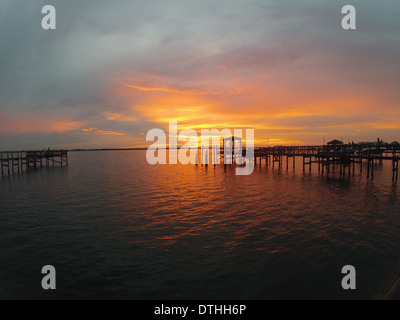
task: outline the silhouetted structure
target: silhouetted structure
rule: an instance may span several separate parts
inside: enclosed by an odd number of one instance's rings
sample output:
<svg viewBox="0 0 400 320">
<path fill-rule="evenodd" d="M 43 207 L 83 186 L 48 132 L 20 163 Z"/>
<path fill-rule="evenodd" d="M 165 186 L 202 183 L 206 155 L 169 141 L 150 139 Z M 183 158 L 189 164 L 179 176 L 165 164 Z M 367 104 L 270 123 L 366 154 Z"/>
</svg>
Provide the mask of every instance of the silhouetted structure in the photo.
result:
<svg viewBox="0 0 400 320">
<path fill-rule="evenodd" d="M 0 152 L 1 172 L 3 177 L 7 171 L 8 175 L 12 174 L 19 173 L 24 171 L 28 171 L 32 168 L 55 166 L 58 165 L 62 167 L 64 166 L 68 166 L 68 150 L 52 150 L 48 149 L 43 151 L 30 151 L 8 152 Z"/>
<path fill-rule="evenodd" d="M 225 151 L 223 156 L 225 157 L 224 162 L 226 164 L 230 164 L 234 162 L 237 163 L 241 164 L 242 158 L 242 154 L 241 150 L 243 150 L 242 144 L 242 140 L 241 138 L 232 136 L 233 137 L 230 137 L 224 138 L 224 149 Z"/>
<path fill-rule="evenodd" d="M 345 144 L 341 141 L 334 139 L 336 140 L 333 140 L 327 143 L 328 146 L 333 146 L 337 147 L 335 146 L 341 146 Z"/>
<path fill-rule="evenodd" d="M 257 157 L 261 166 L 261 161 L 265 159 L 267 166 L 272 165 L 273 169 L 277 165 L 281 168 L 286 157 L 286 169 L 289 170 L 289 159 L 292 159 L 294 170 L 295 166 L 296 157 L 301 157 L 303 162 L 303 171 L 305 172 L 307 168 L 311 173 L 313 164 L 318 164 L 318 171 L 323 173 L 334 171 L 338 165 L 341 174 L 346 174 L 346 170 L 350 176 L 352 170 L 355 174 L 357 164 L 359 166 L 360 174 L 363 172 L 363 166 L 367 164 L 367 178 L 374 178 L 374 167 L 377 162 L 388 161 L 392 161 L 393 167 L 393 181 L 397 181 L 398 177 L 399 163 L 400 146 L 394 145 L 380 145 L 372 144 L 368 145 L 362 144 L 355 145 L 350 143 L 349 145 L 343 145 L 339 148 L 328 148 L 325 146 L 299 146 L 254 148 L 254 162 L 257 163 Z"/>
</svg>

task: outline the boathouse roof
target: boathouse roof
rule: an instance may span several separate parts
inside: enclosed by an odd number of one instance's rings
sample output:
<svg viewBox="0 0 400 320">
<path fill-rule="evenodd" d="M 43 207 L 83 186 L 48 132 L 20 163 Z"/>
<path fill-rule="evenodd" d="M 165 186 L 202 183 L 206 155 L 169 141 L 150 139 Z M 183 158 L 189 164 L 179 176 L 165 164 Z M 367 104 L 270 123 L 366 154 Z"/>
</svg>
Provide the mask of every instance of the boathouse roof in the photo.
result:
<svg viewBox="0 0 400 320">
<path fill-rule="evenodd" d="M 345 144 L 341 141 L 334 139 L 336 140 L 333 140 L 327 143 L 329 145 L 341 145 Z"/>
</svg>

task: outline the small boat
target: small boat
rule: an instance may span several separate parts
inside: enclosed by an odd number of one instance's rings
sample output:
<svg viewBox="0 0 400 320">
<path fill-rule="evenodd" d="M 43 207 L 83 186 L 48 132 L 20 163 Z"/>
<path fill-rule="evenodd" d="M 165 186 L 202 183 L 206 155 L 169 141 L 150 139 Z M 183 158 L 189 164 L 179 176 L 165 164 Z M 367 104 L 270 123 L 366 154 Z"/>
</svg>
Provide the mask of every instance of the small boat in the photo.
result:
<svg viewBox="0 0 400 320">
<path fill-rule="evenodd" d="M 363 154 L 380 154 L 380 155 L 384 153 L 387 149 L 387 148 L 379 146 L 375 147 L 363 148 L 362 151 Z"/>
</svg>

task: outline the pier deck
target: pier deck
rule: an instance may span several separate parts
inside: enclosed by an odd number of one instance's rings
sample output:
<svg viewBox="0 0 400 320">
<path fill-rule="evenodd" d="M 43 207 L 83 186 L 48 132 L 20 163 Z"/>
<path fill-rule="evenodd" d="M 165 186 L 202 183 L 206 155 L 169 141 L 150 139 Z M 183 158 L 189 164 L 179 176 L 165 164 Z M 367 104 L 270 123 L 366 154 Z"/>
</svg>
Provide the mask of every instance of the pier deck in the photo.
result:
<svg viewBox="0 0 400 320">
<path fill-rule="evenodd" d="M 256 165 L 258 161 L 261 166 L 261 160 L 265 160 L 267 166 L 272 165 L 272 167 L 278 166 L 280 169 L 283 165 L 283 161 L 286 157 L 286 169 L 289 170 L 289 159 L 292 159 L 294 169 L 297 156 L 303 159 L 303 171 L 312 171 L 312 164 L 318 164 L 318 172 L 325 172 L 335 171 L 335 167 L 339 166 L 340 174 L 355 172 L 357 164 L 361 174 L 363 171 L 363 166 L 367 165 L 366 172 L 368 178 L 374 178 L 374 167 L 377 162 L 390 161 L 392 162 L 393 173 L 392 176 L 393 181 L 398 181 L 400 146 L 385 146 L 377 147 L 371 146 L 367 147 L 363 146 L 353 146 L 351 150 L 347 151 L 351 146 L 343 146 L 341 149 L 333 150 L 326 146 L 311 146 L 307 147 L 302 146 L 298 147 L 277 147 L 255 148 L 254 153 L 254 160 Z M 245 150 L 242 155 L 245 156 Z"/>
<path fill-rule="evenodd" d="M 6 174 L 10 175 L 23 172 L 28 171 L 33 168 L 40 168 L 53 166 L 68 166 L 68 150 L 45 150 L 43 151 L 29 151 L 7 152 L 0 152 L 1 174 L 3 177 Z"/>
</svg>

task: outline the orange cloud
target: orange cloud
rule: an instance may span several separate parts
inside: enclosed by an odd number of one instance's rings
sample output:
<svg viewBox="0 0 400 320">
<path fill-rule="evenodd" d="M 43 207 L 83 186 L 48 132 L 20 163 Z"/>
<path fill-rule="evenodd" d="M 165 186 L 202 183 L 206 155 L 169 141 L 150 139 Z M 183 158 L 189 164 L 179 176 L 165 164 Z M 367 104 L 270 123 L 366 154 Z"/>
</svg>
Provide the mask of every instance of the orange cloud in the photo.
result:
<svg viewBox="0 0 400 320">
<path fill-rule="evenodd" d="M 117 119 L 121 117 L 122 115 L 118 113 L 107 112 L 106 114 L 105 112 L 105 114 L 107 118 L 107 120 L 108 120 L 112 121 Z"/>
<path fill-rule="evenodd" d="M 285 144 L 321 144 L 324 138 L 341 138 L 357 141 L 368 139 L 382 132 L 382 138 L 395 139 L 396 131 L 400 134 L 400 117 L 396 103 L 384 103 L 388 99 L 384 90 L 366 90 L 362 85 L 353 87 L 335 81 L 328 77 L 314 76 L 314 71 L 301 61 L 297 66 L 292 64 L 296 59 L 277 66 L 272 63 L 263 64 L 264 54 L 256 52 L 256 60 L 246 54 L 213 58 L 208 55 L 196 60 L 188 56 L 187 69 L 183 70 L 178 68 L 175 73 L 171 68 L 157 69 L 162 76 L 150 76 L 152 70 L 140 72 L 129 77 L 115 77 L 114 81 L 116 97 L 126 105 L 130 107 L 138 121 L 145 123 L 156 123 L 166 128 L 171 120 L 178 121 L 179 129 L 199 129 L 255 128 L 256 144 L 260 145 Z M 114 121 L 120 121 L 122 116 L 113 117 Z M 185 87 L 174 85 L 183 83 Z"/>
<path fill-rule="evenodd" d="M 97 128 L 89 128 L 85 129 L 82 129 L 83 134 L 87 134 L 92 133 L 104 135 L 112 135 L 123 136 L 127 134 L 123 133 L 112 131 L 101 130 Z"/>
<path fill-rule="evenodd" d="M 180 89 L 172 87 L 164 86 L 158 87 L 154 87 L 142 86 L 131 84 L 125 84 L 127 87 L 142 91 L 154 92 L 154 91 L 170 93 L 181 94 L 202 95 L 218 95 L 222 93 L 220 92 L 216 92 L 210 89 L 211 90 L 205 91 L 201 91 L 193 89 Z"/>
<path fill-rule="evenodd" d="M 76 130 L 84 123 L 80 121 L 45 118 L 44 116 L 40 116 L 36 114 L 28 113 L 16 113 L 8 114 L 2 113 L 0 116 L 0 132 L 3 132 L 14 135 L 18 135 L 32 133 L 64 133 Z"/>
<path fill-rule="evenodd" d="M 137 119 L 136 117 L 122 114 L 113 112 L 105 112 L 104 115 L 107 119 L 107 120 L 112 121 L 128 122 L 133 121 L 137 121 Z"/>
</svg>

